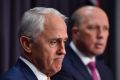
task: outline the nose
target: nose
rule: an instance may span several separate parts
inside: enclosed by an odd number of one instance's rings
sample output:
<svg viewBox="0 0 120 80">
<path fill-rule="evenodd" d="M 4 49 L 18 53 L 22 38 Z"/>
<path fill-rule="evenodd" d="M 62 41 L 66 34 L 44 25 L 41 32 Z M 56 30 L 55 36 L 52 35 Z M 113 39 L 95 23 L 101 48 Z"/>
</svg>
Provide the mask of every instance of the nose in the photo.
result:
<svg viewBox="0 0 120 80">
<path fill-rule="evenodd" d="M 59 45 L 58 49 L 59 51 L 59 55 L 65 55 L 66 53 L 65 47 L 65 43 L 62 41 Z"/>
<path fill-rule="evenodd" d="M 102 29 L 100 28 L 99 28 L 97 36 L 98 39 L 102 39 L 104 35 L 104 33 Z"/>
</svg>

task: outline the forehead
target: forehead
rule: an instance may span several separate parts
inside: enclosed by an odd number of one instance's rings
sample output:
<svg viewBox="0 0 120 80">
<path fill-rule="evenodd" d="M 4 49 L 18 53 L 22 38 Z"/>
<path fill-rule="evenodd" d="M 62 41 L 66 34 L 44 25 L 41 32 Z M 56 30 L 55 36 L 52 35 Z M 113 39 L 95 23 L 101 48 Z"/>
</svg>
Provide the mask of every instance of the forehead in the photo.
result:
<svg viewBox="0 0 120 80">
<path fill-rule="evenodd" d="M 97 7 L 93 7 L 87 6 L 89 7 L 84 7 L 79 9 L 76 13 L 77 14 L 83 18 L 85 18 L 81 20 L 92 19 L 101 20 L 102 21 L 103 20 L 107 22 L 108 22 L 108 18 L 105 12 L 101 9 Z"/>
<path fill-rule="evenodd" d="M 85 24 L 87 23 L 92 25 L 92 24 L 96 25 L 94 24 L 98 25 L 102 25 L 110 27 L 109 26 L 109 22 L 107 16 L 103 13 L 98 13 L 97 11 L 95 12 L 93 14 L 93 12 L 83 16 L 83 20 L 81 21 L 84 25 Z M 97 13 L 96 14 L 96 12 L 97 12 Z"/>
<path fill-rule="evenodd" d="M 61 17 L 55 15 L 51 15 L 49 16 L 45 16 L 47 17 L 46 20 L 44 27 L 44 29 L 43 34 L 47 36 L 48 37 L 60 37 L 58 38 L 63 37 L 67 37 L 67 27 L 64 21 Z"/>
</svg>

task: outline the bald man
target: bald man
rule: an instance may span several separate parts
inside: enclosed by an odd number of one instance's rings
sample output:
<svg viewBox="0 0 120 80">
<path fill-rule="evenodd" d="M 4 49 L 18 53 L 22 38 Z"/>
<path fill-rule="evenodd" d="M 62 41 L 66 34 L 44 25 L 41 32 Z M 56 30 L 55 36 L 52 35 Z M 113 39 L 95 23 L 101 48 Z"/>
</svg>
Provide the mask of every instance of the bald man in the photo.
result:
<svg viewBox="0 0 120 80">
<path fill-rule="evenodd" d="M 54 80 L 113 80 L 112 74 L 110 70 L 108 68 L 104 63 L 105 62 L 96 59 L 96 56 L 102 55 L 105 49 L 109 35 L 109 23 L 108 18 L 105 12 L 101 9 L 97 7 L 93 6 L 85 6 L 80 8 L 72 15 L 71 20 L 72 24 L 72 39 L 69 45 L 67 46 L 66 51 L 67 53 L 63 62 L 63 66 L 60 72 L 56 74 L 56 75 L 52 77 L 53 79 Z"/>
</svg>

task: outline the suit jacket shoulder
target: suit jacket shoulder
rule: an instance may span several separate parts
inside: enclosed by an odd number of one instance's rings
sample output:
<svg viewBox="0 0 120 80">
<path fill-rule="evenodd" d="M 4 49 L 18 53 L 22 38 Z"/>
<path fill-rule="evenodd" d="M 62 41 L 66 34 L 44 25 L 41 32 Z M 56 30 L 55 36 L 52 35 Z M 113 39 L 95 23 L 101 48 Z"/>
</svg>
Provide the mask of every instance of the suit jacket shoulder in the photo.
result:
<svg viewBox="0 0 120 80">
<path fill-rule="evenodd" d="M 15 66 L 14 66 L 9 70 L 6 72 L 2 78 L 2 80 L 37 80 L 36 76 L 34 74 L 30 68 L 21 60 L 20 59 L 16 62 Z"/>
</svg>

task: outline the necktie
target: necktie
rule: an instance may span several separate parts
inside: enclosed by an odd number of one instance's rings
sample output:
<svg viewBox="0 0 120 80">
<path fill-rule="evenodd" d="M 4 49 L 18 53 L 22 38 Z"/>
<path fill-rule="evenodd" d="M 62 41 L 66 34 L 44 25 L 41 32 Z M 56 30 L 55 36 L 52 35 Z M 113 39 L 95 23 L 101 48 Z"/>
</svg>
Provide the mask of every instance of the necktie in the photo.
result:
<svg viewBox="0 0 120 80">
<path fill-rule="evenodd" d="M 93 80 L 98 80 L 98 77 L 96 71 L 96 67 L 95 62 L 90 62 L 88 65 L 88 66 L 91 71 L 92 76 Z"/>
</svg>

